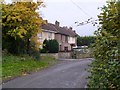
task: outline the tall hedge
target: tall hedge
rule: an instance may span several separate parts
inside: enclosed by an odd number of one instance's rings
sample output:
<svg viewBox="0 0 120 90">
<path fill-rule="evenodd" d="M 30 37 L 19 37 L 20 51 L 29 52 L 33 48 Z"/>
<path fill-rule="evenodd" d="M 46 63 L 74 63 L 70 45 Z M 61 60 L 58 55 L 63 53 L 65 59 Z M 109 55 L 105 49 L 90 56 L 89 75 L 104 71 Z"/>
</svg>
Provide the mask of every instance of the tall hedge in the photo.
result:
<svg viewBox="0 0 120 90">
<path fill-rule="evenodd" d="M 43 53 L 48 53 L 46 52 L 51 53 L 58 53 L 59 49 L 59 42 L 58 44 L 57 40 L 53 39 L 54 40 L 47 40 L 45 39 L 43 43 L 43 49 L 40 51 Z"/>
<path fill-rule="evenodd" d="M 120 1 L 117 1 L 113 2 L 107 2 L 107 5 L 102 8 L 102 11 L 98 17 L 99 18 L 99 22 L 101 25 L 101 26 L 95 33 L 97 37 L 97 39 L 94 45 L 94 56 L 95 60 L 92 62 L 91 67 L 91 71 L 90 69 L 91 74 L 88 86 L 90 88 L 99 88 L 97 89 L 104 88 L 113 88 L 117 90 L 120 90 Z"/>
<path fill-rule="evenodd" d="M 57 53 L 59 50 L 59 42 L 58 44 L 57 40 L 53 39 L 55 40 L 49 40 L 49 52 L 52 53 Z"/>
</svg>

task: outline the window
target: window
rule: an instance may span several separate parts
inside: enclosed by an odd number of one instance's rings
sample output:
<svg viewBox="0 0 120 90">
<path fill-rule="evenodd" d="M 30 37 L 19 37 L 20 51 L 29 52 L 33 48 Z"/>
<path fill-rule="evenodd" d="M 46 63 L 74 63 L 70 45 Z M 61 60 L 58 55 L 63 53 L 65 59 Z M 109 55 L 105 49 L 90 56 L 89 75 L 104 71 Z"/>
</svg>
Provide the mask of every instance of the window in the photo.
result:
<svg viewBox="0 0 120 90">
<path fill-rule="evenodd" d="M 62 39 L 62 34 L 61 36 L 61 41 Z"/>
<path fill-rule="evenodd" d="M 68 38 L 69 37 L 65 36 L 65 42 L 68 42 Z"/>
<path fill-rule="evenodd" d="M 60 44 L 59 49 L 59 51 L 62 51 L 62 46 Z"/>
<path fill-rule="evenodd" d="M 74 36 L 72 39 L 73 43 L 75 40 Z"/>
<path fill-rule="evenodd" d="M 68 47 L 64 47 L 64 51 L 67 52 L 68 51 Z"/>
<path fill-rule="evenodd" d="M 68 37 L 68 41 L 70 41 L 70 37 Z"/>
<path fill-rule="evenodd" d="M 38 38 L 42 38 L 42 33 L 39 33 L 38 36 Z"/>
<path fill-rule="evenodd" d="M 38 39 L 41 43 L 42 40 L 42 32 L 38 34 Z"/>
<path fill-rule="evenodd" d="M 52 39 L 52 33 L 50 33 L 52 32 L 48 33 L 48 38 L 51 39 Z"/>
</svg>

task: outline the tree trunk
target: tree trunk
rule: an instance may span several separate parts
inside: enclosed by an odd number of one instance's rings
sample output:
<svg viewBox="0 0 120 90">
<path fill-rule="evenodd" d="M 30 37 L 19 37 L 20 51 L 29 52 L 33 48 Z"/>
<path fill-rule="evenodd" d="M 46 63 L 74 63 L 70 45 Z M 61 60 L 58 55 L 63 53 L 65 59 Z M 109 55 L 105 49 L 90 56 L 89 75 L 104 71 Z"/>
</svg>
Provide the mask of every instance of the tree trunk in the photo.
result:
<svg viewBox="0 0 120 90">
<path fill-rule="evenodd" d="M 27 40 L 27 53 L 30 57 L 30 41 L 28 37 Z"/>
</svg>

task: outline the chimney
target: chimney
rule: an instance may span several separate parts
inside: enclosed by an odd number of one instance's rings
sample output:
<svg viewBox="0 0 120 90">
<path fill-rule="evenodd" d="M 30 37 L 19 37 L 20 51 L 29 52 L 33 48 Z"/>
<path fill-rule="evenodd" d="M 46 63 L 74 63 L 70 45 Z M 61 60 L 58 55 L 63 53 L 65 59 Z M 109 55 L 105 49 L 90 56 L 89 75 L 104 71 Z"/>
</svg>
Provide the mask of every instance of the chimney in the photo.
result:
<svg viewBox="0 0 120 90">
<path fill-rule="evenodd" d="M 67 26 L 63 26 L 63 28 L 68 29 L 68 27 Z"/>
<path fill-rule="evenodd" d="M 46 23 L 49 23 L 47 22 L 49 21 L 45 20 Z"/>
<path fill-rule="evenodd" d="M 76 33 L 75 29 L 73 32 Z"/>
<path fill-rule="evenodd" d="M 60 23 L 57 21 L 55 21 L 55 25 L 59 26 Z"/>
<path fill-rule="evenodd" d="M 45 21 L 46 25 L 48 22 L 46 19 Z"/>
<path fill-rule="evenodd" d="M 70 30 L 72 30 L 72 27 L 69 27 Z"/>
</svg>

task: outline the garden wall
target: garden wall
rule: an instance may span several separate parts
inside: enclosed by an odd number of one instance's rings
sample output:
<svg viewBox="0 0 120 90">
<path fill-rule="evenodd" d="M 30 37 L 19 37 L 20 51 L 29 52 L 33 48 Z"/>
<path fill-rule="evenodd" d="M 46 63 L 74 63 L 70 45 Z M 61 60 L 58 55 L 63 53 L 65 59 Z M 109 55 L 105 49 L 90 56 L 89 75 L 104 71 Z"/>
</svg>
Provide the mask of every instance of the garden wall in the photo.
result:
<svg viewBox="0 0 120 90">
<path fill-rule="evenodd" d="M 58 57 L 58 53 L 41 53 L 40 56 L 47 56 L 54 57 L 56 59 L 60 58 Z"/>
<path fill-rule="evenodd" d="M 71 59 L 78 59 L 87 58 L 91 58 L 92 57 L 90 53 L 78 53 L 74 54 L 71 52 L 60 52 L 58 53 L 42 53 L 39 55 L 43 56 L 47 56 L 54 57 L 56 59 L 60 58 Z"/>
<path fill-rule="evenodd" d="M 71 58 L 71 52 L 61 52 L 57 53 L 42 53 L 39 55 L 44 56 L 50 56 L 56 58 L 56 59 L 61 58 Z"/>
</svg>

